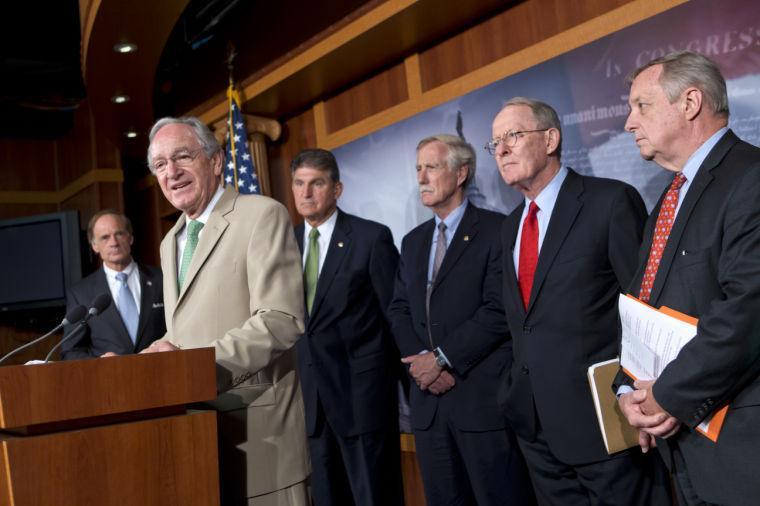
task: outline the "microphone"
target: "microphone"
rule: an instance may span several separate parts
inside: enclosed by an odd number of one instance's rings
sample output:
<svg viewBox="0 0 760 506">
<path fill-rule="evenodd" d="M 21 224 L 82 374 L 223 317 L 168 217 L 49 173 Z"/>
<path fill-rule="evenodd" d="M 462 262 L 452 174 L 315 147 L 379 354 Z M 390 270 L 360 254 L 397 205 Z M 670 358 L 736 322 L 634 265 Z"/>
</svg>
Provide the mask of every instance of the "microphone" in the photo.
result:
<svg viewBox="0 0 760 506">
<path fill-rule="evenodd" d="M 87 317 L 87 311 L 85 307 L 79 304 L 67 312 L 63 320 L 53 329 L 44 335 L 16 348 L 1 358 L 0 359 L 0 363 L 4 362 L 5 360 L 19 352 L 45 339 L 60 329 L 65 325 L 71 324 L 75 322 L 81 321 Z"/>
<path fill-rule="evenodd" d="M 78 325 L 65 336 L 53 347 L 45 358 L 44 362 L 48 362 L 55 351 L 65 342 L 77 333 L 79 329 L 83 327 L 91 318 L 100 314 L 109 307 L 112 301 L 110 294 L 102 293 L 94 298 L 89 309 L 88 309 L 84 318 L 79 321 Z"/>
</svg>

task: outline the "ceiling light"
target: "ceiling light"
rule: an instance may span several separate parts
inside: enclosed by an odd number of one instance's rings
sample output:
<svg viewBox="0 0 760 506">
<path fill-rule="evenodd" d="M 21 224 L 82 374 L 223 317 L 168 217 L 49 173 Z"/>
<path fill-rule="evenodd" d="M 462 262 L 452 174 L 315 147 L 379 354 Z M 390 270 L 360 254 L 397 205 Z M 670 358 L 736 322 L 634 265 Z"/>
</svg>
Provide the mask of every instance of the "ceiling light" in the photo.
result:
<svg viewBox="0 0 760 506">
<path fill-rule="evenodd" d="M 138 135 L 139 134 L 135 131 L 133 130 L 129 130 L 125 132 L 125 136 L 130 139 L 136 138 Z"/>
<path fill-rule="evenodd" d="M 137 46 L 135 44 L 129 43 L 121 43 L 114 45 L 113 50 L 118 53 L 129 53 L 133 52 L 137 50 Z"/>
<path fill-rule="evenodd" d="M 112 102 L 116 104 L 123 104 L 129 101 L 130 97 L 126 95 L 116 95 L 111 98 Z"/>
</svg>

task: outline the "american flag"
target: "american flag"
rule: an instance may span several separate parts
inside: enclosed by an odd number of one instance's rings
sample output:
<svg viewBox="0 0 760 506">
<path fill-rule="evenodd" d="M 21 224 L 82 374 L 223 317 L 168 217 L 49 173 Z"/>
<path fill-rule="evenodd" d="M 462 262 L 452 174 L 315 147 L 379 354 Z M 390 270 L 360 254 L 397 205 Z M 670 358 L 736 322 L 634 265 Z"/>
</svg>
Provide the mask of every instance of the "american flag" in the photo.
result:
<svg viewBox="0 0 760 506">
<path fill-rule="evenodd" d="M 228 130 L 226 143 L 225 156 L 226 165 L 224 175 L 225 186 L 233 185 L 238 192 L 244 194 L 261 194 L 260 187 L 254 163 L 250 153 L 247 131 L 240 109 L 240 94 L 231 82 L 228 92 L 229 105 L 228 122 Z"/>
</svg>

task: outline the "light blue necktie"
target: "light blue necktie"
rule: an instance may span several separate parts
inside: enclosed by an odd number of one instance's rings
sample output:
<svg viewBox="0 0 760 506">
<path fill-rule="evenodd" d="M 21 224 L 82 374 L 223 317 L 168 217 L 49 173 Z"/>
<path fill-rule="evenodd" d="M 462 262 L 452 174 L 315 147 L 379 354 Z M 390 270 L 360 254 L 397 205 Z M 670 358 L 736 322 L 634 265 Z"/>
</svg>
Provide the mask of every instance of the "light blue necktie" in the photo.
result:
<svg viewBox="0 0 760 506">
<path fill-rule="evenodd" d="M 135 344 L 139 318 L 137 307 L 132 293 L 127 283 L 127 275 L 122 272 L 116 273 L 116 279 L 121 283 L 118 300 L 118 309 L 124 323 L 134 345 Z"/>
</svg>

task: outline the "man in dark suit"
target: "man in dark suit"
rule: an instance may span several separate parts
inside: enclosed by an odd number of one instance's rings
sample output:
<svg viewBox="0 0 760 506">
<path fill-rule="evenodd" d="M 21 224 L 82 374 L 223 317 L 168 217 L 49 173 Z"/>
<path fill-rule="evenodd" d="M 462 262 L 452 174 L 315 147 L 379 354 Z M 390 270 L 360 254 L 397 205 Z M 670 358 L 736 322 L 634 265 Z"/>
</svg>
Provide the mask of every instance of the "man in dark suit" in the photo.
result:
<svg viewBox="0 0 760 506">
<path fill-rule="evenodd" d="M 398 357 L 386 318 L 386 309 L 391 298 L 398 254 L 388 227 L 344 213 L 336 205 L 342 190 L 338 165 L 331 152 L 320 149 L 307 149 L 296 155 L 291 165 L 293 195 L 297 210 L 306 222 L 295 228 L 296 239 L 303 256 L 305 297 L 307 308 L 306 331 L 297 344 L 299 373 L 301 378 L 312 467 L 312 498 L 316 506 L 344 505 L 389 506 L 403 504 L 401 480 L 396 382 L 398 367 Z"/>
<path fill-rule="evenodd" d="M 163 287 L 161 270 L 152 266 L 136 264 L 131 257 L 131 246 L 133 239 L 131 222 L 126 216 L 107 208 L 95 214 L 88 223 L 87 234 L 91 247 L 101 258 L 103 267 L 82 280 L 67 292 L 67 310 L 79 305 L 88 307 L 96 296 L 104 293 L 112 295 L 113 302 L 99 317 L 93 318 L 72 337 L 62 345 L 62 356 L 64 360 L 96 357 L 106 354 L 127 354 L 140 352 L 166 332 L 163 305 Z M 66 334 L 73 329 L 73 324 L 64 329 Z"/>
<path fill-rule="evenodd" d="M 718 67 L 709 58 L 690 52 L 677 52 L 652 61 L 632 73 L 629 102 L 631 109 L 625 128 L 634 135 L 642 157 L 674 173 L 674 179 L 654 209 L 645 228 L 638 269 L 628 291 L 655 307 L 666 306 L 700 319 L 696 334 L 655 381 L 635 382 L 636 391 L 620 394 L 618 403 L 632 425 L 641 429 L 640 444 L 648 448 L 657 436 L 657 447 L 674 475 L 680 504 L 757 504 L 760 500 L 760 480 L 756 479 L 760 463 L 760 316 L 760 149 L 741 141 L 727 126 L 729 113 L 726 85 Z M 728 404 L 728 411 L 716 443 L 695 431 L 697 426 Z"/>
<path fill-rule="evenodd" d="M 503 255 L 503 298 L 514 349 L 512 369 L 505 372 L 499 398 L 515 432 L 529 468 L 540 504 L 573 505 L 609 504 L 620 505 L 668 504 L 667 480 L 658 460 L 645 458 L 638 449 L 608 456 L 600 430 L 587 378 L 587 367 L 617 356 L 617 296 L 633 276 L 646 210 L 640 195 L 632 186 L 618 181 L 580 175 L 561 163 L 561 126 L 556 111 L 546 103 L 517 96 L 507 102 L 493 121 L 493 139 L 485 146 L 494 156 L 504 182 L 524 194 L 525 201 L 506 219 L 501 232 Z"/>
<path fill-rule="evenodd" d="M 400 264 L 390 311 L 394 336 L 413 381 L 410 397 L 411 421 L 427 502 L 432 505 L 476 504 L 480 505 L 531 504 L 532 495 L 522 459 L 496 403 L 496 393 L 499 377 L 511 365 L 512 353 L 501 301 L 501 250 L 498 235 L 504 216 L 470 205 L 465 198 L 465 186 L 474 179 L 476 163 L 474 149 L 461 138 L 449 135 L 439 135 L 423 139 L 417 146 L 417 178 L 422 203 L 435 212 L 435 217 L 414 229 L 403 238 Z"/>
</svg>

